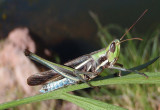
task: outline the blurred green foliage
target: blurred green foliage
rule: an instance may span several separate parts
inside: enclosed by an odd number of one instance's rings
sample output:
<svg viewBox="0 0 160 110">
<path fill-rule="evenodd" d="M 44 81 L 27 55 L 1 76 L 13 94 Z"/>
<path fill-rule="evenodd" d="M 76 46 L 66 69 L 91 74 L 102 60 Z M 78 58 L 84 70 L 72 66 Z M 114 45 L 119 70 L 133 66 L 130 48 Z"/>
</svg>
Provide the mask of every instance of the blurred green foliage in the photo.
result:
<svg viewBox="0 0 160 110">
<path fill-rule="evenodd" d="M 101 87 L 102 88 L 98 90 L 98 92 L 95 90 L 88 92 L 82 90 L 77 92 L 79 93 L 83 96 L 97 99 L 116 105 L 132 110 L 138 110 L 142 109 L 145 110 L 149 110 L 154 109 L 154 110 L 158 109 L 159 104 L 160 88 L 159 84 L 155 85 L 148 84 L 146 85 L 136 84 L 134 85 L 126 84 L 124 85 L 109 85 Z M 135 66 L 140 65 L 160 55 L 160 26 L 157 26 L 157 28 L 153 30 L 147 31 L 145 35 L 141 35 L 134 32 L 135 33 L 127 33 L 127 35 L 123 38 L 126 39 L 135 37 L 139 37 L 143 39 L 143 41 L 135 41 L 135 40 L 124 42 L 126 43 L 121 43 L 121 49 L 120 56 L 118 62 L 122 64 L 123 64 L 124 68 L 130 68 Z M 90 14 L 94 20 L 97 25 L 98 29 L 97 35 L 100 39 L 101 44 L 103 48 L 107 46 L 112 40 L 120 38 L 126 31 L 119 26 L 111 24 L 106 26 L 102 26 L 97 16 L 92 12 L 90 12 Z M 159 61 L 157 61 L 151 65 L 147 68 L 142 71 L 143 72 L 156 72 L 160 71 L 160 65 Z M 111 70 L 105 69 L 105 71 L 100 75 L 104 76 L 108 75 L 107 73 L 112 73 L 116 72 Z"/>
</svg>

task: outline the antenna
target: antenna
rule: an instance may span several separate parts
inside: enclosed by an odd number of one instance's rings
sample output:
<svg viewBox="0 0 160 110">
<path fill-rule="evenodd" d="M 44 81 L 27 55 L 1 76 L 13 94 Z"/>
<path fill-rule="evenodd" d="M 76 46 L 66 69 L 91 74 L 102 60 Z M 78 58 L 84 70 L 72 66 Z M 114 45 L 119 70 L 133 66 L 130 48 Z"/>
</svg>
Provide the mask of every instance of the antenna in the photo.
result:
<svg viewBox="0 0 160 110">
<path fill-rule="evenodd" d="M 126 41 L 131 40 L 144 40 L 140 38 L 130 38 L 132 39 L 127 39 L 120 41 L 120 43 L 119 44 Z"/>
<path fill-rule="evenodd" d="M 133 24 L 124 34 L 120 39 L 120 42 L 124 37 L 134 26 L 144 15 L 148 10 L 147 8 L 139 17 Z"/>
</svg>

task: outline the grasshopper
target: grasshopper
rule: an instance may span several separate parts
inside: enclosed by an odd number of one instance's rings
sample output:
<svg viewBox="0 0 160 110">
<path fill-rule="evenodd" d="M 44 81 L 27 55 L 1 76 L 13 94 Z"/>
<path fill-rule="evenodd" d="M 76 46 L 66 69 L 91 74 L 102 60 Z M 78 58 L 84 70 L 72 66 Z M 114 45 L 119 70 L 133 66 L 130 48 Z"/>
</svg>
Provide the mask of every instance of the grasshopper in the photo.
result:
<svg viewBox="0 0 160 110">
<path fill-rule="evenodd" d="M 86 83 L 90 86 L 91 86 L 87 81 L 94 78 L 95 77 L 95 73 L 89 72 L 85 72 L 69 67 L 54 63 L 46 60 L 38 56 L 26 49 L 25 51 L 25 55 L 29 57 L 29 58 L 38 62 L 53 70 L 46 71 L 48 72 L 43 72 L 35 74 L 29 77 L 27 80 L 28 85 L 34 86 L 37 85 L 43 84 L 47 82 L 40 91 L 41 92 L 43 93 L 57 89 L 67 85 L 74 84 L 81 81 Z M 49 81 L 53 81 L 53 83 L 49 83 Z"/>
<path fill-rule="evenodd" d="M 87 81 L 88 81 L 94 78 L 100 74 L 105 68 L 112 69 L 116 69 L 120 71 L 119 74 L 120 77 L 121 75 L 121 71 L 125 71 L 134 72 L 143 76 L 148 77 L 146 74 L 138 72 L 139 71 L 134 70 L 130 70 L 123 68 L 123 65 L 118 63 L 117 62 L 120 52 L 120 43 L 124 42 L 125 41 L 136 39 L 137 40 L 143 40 L 139 38 L 134 38 L 130 39 L 122 40 L 126 34 L 126 33 L 130 31 L 130 30 L 139 20 L 147 11 L 146 9 L 137 20 L 126 32 L 120 39 L 121 40 L 116 39 L 111 42 L 107 47 L 91 53 L 82 56 L 72 60 L 64 64 L 65 66 L 60 65 L 55 63 L 53 63 L 41 58 L 38 56 L 28 51 L 25 51 L 25 55 L 34 60 L 50 68 L 51 70 L 48 71 L 35 74 L 29 77 L 27 80 L 28 85 L 32 86 L 37 85 L 44 84 L 44 85 L 40 91 L 41 92 L 43 93 L 51 91 L 62 87 L 80 82 L 84 82 L 91 86 Z M 119 67 L 116 66 L 121 66 Z"/>
</svg>

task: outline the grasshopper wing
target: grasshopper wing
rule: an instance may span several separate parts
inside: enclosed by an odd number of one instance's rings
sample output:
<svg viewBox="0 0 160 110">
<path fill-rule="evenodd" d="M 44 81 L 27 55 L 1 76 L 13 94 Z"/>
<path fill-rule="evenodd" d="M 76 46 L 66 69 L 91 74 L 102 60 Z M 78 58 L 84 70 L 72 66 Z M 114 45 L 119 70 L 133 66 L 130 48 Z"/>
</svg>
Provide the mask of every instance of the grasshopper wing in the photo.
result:
<svg viewBox="0 0 160 110">
<path fill-rule="evenodd" d="M 82 56 L 81 56 L 72 60 L 65 63 L 64 64 L 64 65 L 72 67 L 76 67 L 78 65 L 82 63 L 88 59 L 89 59 L 89 55 L 84 55 Z"/>
<path fill-rule="evenodd" d="M 56 81 L 61 79 L 64 78 L 64 77 L 57 73 L 53 70 L 51 70 L 47 71 L 38 73 L 35 74 L 30 76 L 27 80 L 28 85 L 32 86 L 41 85 L 47 83 L 49 81 Z"/>
<path fill-rule="evenodd" d="M 79 57 L 64 64 L 66 66 L 72 67 L 73 68 L 77 70 L 84 71 L 89 71 L 94 65 L 94 59 L 90 56 L 92 55 L 87 54 L 89 55 L 86 55 Z"/>
<path fill-rule="evenodd" d="M 71 67 L 75 69 L 77 69 L 81 71 L 86 71 L 95 72 L 95 70 L 97 66 L 97 61 L 95 59 L 94 60 L 92 56 L 100 52 L 105 50 L 105 48 L 98 50 L 93 52 L 89 54 L 84 55 L 74 59 L 66 63 L 63 64 L 66 66 L 67 66 Z"/>
</svg>

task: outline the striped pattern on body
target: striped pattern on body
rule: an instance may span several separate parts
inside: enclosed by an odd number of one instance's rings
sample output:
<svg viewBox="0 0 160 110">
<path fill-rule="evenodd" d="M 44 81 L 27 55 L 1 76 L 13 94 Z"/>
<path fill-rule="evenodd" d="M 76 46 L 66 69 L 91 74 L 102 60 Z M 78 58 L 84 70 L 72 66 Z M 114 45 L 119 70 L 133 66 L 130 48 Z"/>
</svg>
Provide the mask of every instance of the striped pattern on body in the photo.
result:
<svg viewBox="0 0 160 110">
<path fill-rule="evenodd" d="M 63 79 L 53 82 L 48 83 L 43 86 L 40 90 L 41 93 L 46 93 L 60 88 L 64 87 L 68 85 L 76 84 L 76 81 L 70 80 L 72 79 L 64 78 Z"/>
</svg>

